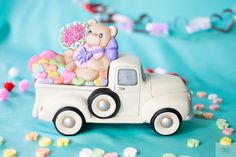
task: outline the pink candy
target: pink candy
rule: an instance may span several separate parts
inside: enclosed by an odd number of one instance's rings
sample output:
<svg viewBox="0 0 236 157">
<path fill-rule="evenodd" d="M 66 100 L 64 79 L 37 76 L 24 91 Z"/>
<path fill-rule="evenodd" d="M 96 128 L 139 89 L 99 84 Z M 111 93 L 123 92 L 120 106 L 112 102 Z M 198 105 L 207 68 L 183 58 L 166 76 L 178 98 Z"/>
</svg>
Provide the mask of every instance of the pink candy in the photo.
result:
<svg viewBox="0 0 236 157">
<path fill-rule="evenodd" d="M 194 107 L 195 110 L 203 110 L 204 108 L 204 104 L 196 104 Z"/>
<path fill-rule="evenodd" d="M 232 135 L 234 131 L 234 129 L 232 128 L 224 128 L 223 131 L 224 134 L 227 135 Z"/>
<path fill-rule="evenodd" d="M 219 105 L 217 104 L 214 104 L 210 105 L 209 109 L 212 110 L 216 111 L 219 110 Z"/>
<path fill-rule="evenodd" d="M 64 78 L 64 84 L 70 84 L 73 78 L 75 78 L 76 74 L 73 72 L 68 71 L 64 71 L 62 75 Z"/>
<path fill-rule="evenodd" d="M 198 92 L 197 93 L 197 97 L 202 98 L 204 98 L 206 96 L 206 92 L 200 91 Z"/>
<path fill-rule="evenodd" d="M 25 79 L 25 80 L 20 81 L 19 84 L 19 89 L 21 92 L 25 92 L 29 89 L 30 85 L 28 80 Z"/>
<path fill-rule="evenodd" d="M 0 89 L 0 101 L 4 101 L 8 99 L 8 91 L 5 89 Z"/>
<path fill-rule="evenodd" d="M 103 156 L 106 157 L 118 157 L 118 153 L 114 152 L 110 153 L 107 153 Z"/>
<path fill-rule="evenodd" d="M 214 98 L 213 101 L 214 104 L 221 104 L 223 100 L 222 98 Z"/>
</svg>

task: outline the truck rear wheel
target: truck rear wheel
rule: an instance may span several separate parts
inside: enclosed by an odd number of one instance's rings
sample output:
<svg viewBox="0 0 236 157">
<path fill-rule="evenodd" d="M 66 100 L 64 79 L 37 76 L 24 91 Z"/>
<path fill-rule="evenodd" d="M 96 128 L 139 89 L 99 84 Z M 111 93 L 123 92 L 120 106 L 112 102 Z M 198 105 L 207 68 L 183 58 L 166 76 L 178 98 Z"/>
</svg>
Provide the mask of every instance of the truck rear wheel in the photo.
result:
<svg viewBox="0 0 236 157">
<path fill-rule="evenodd" d="M 166 135 L 171 135 L 177 132 L 181 125 L 182 119 L 182 118 L 179 112 L 173 109 L 169 108 L 165 108 L 160 110 L 155 113 L 151 120 L 151 124 L 153 128 L 153 130 L 157 133 L 161 135 L 168 136 Z"/>
<path fill-rule="evenodd" d="M 96 117 L 99 118 L 105 119 L 114 117 L 118 112 L 120 107 L 120 100 L 118 95 L 109 89 L 104 88 L 100 88 L 91 93 L 91 94 L 88 99 L 88 108 L 91 114 Z"/>
<path fill-rule="evenodd" d="M 57 131 L 63 135 L 71 136 L 74 135 L 78 134 L 82 128 L 85 122 L 85 120 L 83 114 L 77 109 L 73 107 L 66 107 L 61 109 L 55 114 L 55 115 L 53 120 L 55 128 L 57 129 Z"/>
</svg>

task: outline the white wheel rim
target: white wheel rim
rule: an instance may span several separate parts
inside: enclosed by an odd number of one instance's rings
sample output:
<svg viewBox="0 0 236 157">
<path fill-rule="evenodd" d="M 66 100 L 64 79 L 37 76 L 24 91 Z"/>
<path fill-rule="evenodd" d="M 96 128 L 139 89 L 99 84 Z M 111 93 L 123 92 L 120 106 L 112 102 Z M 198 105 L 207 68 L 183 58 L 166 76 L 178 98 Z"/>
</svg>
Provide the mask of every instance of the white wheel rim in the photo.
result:
<svg viewBox="0 0 236 157">
<path fill-rule="evenodd" d="M 116 103 L 112 97 L 108 95 L 100 95 L 96 97 L 93 101 L 91 106 L 92 110 L 94 113 L 95 114 L 100 117 L 104 117 L 103 118 L 111 116 L 115 111 L 116 109 Z"/>
<path fill-rule="evenodd" d="M 159 134 L 166 135 L 170 135 L 176 132 L 179 127 L 180 123 L 179 119 L 177 115 L 171 112 L 165 112 L 160 114 L 155 118 L 154 123 L 154 128 Z"/>
<path fill-rule="evenodd" d="M 55 123 L 58 130 L 62 133 L 66 135 L 72 135 L 76 133 L 81 129 L 83 121 L 82 120 L 81 116 L 77 113 L 73 111 L 69 110 L 61 112 L 58 116 L 57 115 L 56 121 Z"/>
</svg>

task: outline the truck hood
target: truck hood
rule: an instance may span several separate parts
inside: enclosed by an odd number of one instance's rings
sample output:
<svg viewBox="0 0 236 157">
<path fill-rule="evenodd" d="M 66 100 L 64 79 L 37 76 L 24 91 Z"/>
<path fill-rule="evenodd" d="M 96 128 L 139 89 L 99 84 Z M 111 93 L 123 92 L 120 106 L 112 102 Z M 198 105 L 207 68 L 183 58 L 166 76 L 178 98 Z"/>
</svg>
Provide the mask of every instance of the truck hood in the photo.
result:
<svg viewBox="0 0 236 157">
<path fill-rule="evenodd" d="M 153 97 L 155 97 L 166 94 L 180 92 L 184 92 L 188 91 L 188 90 L 181 78 L 173 75 L 163 74 L 159 75 L 149 75 L 151 84 L 151 92 Z"/>
</svg>

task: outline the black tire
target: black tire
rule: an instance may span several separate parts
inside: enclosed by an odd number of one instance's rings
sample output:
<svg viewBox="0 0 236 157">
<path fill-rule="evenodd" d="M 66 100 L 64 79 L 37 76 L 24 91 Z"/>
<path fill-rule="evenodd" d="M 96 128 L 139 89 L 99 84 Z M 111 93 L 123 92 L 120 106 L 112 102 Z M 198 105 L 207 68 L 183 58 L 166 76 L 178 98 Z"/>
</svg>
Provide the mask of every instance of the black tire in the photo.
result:
<svg viewBox="0 0 236 157">
<path fill-rule="evenodd" d="M 156 112 L 153 116 L 150 122 L 151 125 L 154 131 L 158 134 L 164 136 L 168 136 L 176 133 L 179 129 L 181 125 L 182 121 L 182 117 L 178 111 L 174 109 L 170 108 L 166 108 L 162 109 Z M 156 118 L 160 115 L 164 113 L 171 113 L 175 114 L 178 120 L 179 124 L 177 129 L 173 132 L 169 134 L 164 134 L 156 130 L 155 123 Z"/>
<path fill-rule="evenodd" d="M 56 129 L 59 133 L 65 136 L 72 136 L 78 134 L 82 129 L 85 123 L 85 119 L 81 111 L 80 112 L 77 108 L 73 107 L 65 107 L 57 111 L 55 115 L 54 114 L 53 122 Z M 58 128 L 57 123 L 58 116 L 64 112 L 67 111 L 68 111 L 76 113 L 81 119 L 81 125 L 78 129 L 78 130 L 73 133 L 69 133 L 69 134 L 62 131 Z"/>
<path fill-rule="evenodd" d="M 115 116 L 118 112 L 120 108 L 120 100 L 118 95 L 109 89 L 107 88 L 100 88 L 92 92 L 88 98 L 87 102 L 88 104 L 88 108 L 91 114 L 96 117 L 98 118 L 105 119 L 111 118 Z M 100 116 L 94 112 L 92 108 L 93 102 L 96 97 L 100 96 L 101 95 L 105 95 L 110 97 L 114 100 L 115 104 L 115 109 L 111 115 L 107 116 L 104 117 Z"/>
</svg>

